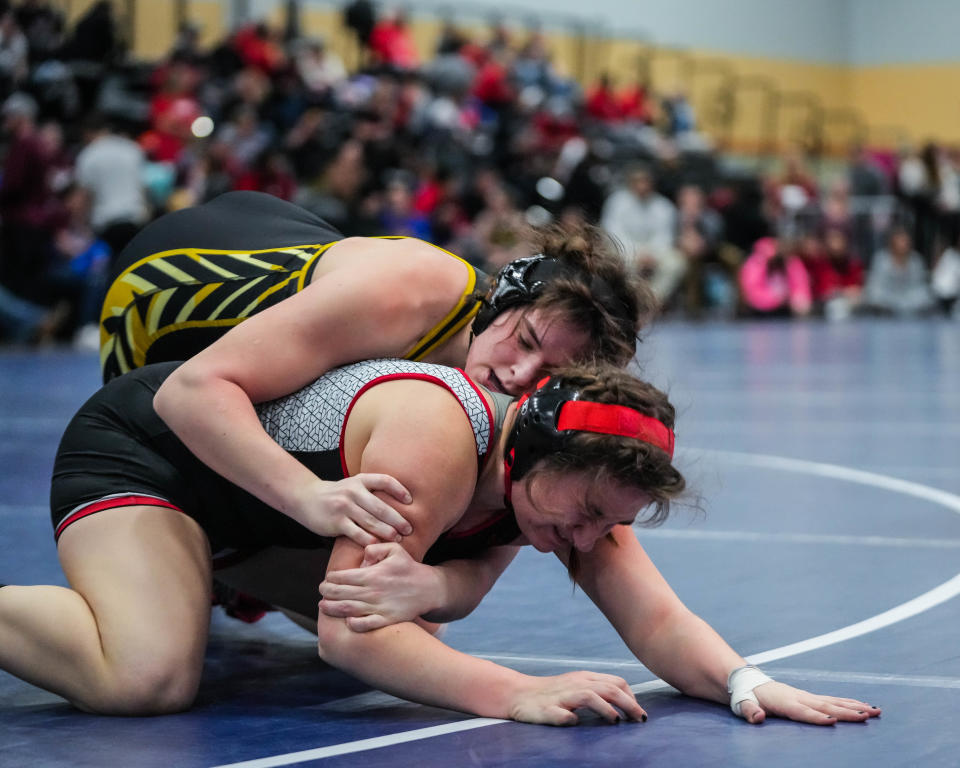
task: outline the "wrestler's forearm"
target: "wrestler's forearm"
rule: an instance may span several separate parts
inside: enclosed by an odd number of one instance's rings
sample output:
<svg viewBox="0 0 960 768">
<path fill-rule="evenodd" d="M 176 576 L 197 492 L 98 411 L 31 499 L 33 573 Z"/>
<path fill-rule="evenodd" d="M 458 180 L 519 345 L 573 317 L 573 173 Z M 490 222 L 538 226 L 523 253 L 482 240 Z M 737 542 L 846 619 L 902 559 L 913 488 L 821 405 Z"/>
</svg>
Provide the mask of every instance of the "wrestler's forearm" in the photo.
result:
<svg viewBox="0 0 960 768">
<path fill-rule="evenodd" d="M 642 647 L 630 648 L 653 673 L 687 695 L 725 703 L 729 700 L 726 685 L 728 672 L 747 663 L 706 622 L 685 608 L 670 613 L 651 633 L 646 631 Z"/>
<path fill-rule="evenodd" d="M 477 607 L 507 566 L 511 562 L 517 551 L 517 547 L 497 547 L 486 551 L 483 556 L 473 559 L 450 560 L 434 567 L 435 576 L 438 584 L 432 609 L 421 616 L 428 621 L 443 623 L 457 620 L 466 617 Z"/>
<path fill-rule="evenodd" d="M 614 530 L 615 543 L 602 540 L 582 561 L 578 582 L 608 618 L 636 657 L 656 675 L 687 694 L 720 702 L 727 702 L 726 681 L 729 671 L 745 663 L 710 626 L 686 607 L 670 587 L 641 546 L 633 530 L 623 525 Z"/>
<path fill-rule="evenodd" d="M 399 697 L 429 705 L 447 708 L 486 717 L 510 718 L 511 705 L 529 677 L 515 671 L 453 650 L 412 623 L 402 623 L 365 633 L 354 633 L 340 620 L 321 616 L 318 628 L 320 658 L 373 686 Z"/>
<path fill-rule="evenodd" d="M 310 483 L 317 480 L 316 476 L 278 445 L 264 430 L 249 398 L 239 386 L 225 380 L 212 378 L 194 381 L 186 377 L 170 376 L 154 397 L 154 408 L 158 414 L 194 455 L 216 472 L 258 498 L 269 506 L 297 519 L 300 508 L 298 493 Z"/>
<path fill-rule="evenodd" d="M 489 589 L 487 569 L 486 564 L 481 561 L 467 560 L 455 560 L 433 567 L 437 587 L 433 592 L 433 608 L 422 615 L 422 619 L 432 622 L 443 623 L 458 620 L 467 616 L 477 607 Z"/>
</svg>

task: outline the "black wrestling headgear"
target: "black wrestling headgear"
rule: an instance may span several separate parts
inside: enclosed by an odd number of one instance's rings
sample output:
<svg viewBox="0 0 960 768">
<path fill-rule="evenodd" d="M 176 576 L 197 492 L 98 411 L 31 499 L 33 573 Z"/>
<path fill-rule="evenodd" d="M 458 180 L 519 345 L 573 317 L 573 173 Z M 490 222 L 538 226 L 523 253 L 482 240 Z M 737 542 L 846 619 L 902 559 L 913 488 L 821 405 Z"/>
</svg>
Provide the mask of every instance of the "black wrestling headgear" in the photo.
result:
<svg viewBox="0 0 960 768">
<path fill-rule="evenodd" d="M 475 337 L 486 330 L 496 317 L 510 308 L 532 303 L 552 280 L 562 277 L 576 275 L 580 270 L 543 254 L 514 259 L 499 271 L 476 316 L 471 329 Z M 590 278 L 590 293 L 613 315 L 620 314 L 612 309 L 623 304 L 608 282 L 593 274 Z"/>
</svg>

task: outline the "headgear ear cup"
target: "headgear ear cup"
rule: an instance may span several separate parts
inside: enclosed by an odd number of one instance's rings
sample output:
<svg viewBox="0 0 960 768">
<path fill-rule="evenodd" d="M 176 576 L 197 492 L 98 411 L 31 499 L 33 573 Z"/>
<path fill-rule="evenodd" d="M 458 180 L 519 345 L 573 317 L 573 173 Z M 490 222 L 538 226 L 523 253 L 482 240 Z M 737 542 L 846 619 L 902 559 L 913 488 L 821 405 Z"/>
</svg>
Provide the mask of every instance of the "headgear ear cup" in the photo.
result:
<svg viewBox="0 0 960 768">
<path fill-rule="evenodd" d="M 571 277 L 584 274 L 576 267 L 562 263 L 558 259 L 541 254 L 514 259 L 499 271 L 473 323 L 472 330 L 475 336 L 485 331 L 497 316 L 511 308 L 532 303 L 553 280 L 562 277 Z M 590 274 L 588 281 L 591 295 L 611 314 L 618 318 L 627 314 L 620 299 L 608 282 L 599 276 Z M 630 326 L 627 332 L 633 332 L 633 318 L 628 318 L 624 321 Z"/>
<path fill-rule="evenodd" d="M 548 259 L 544 254 L 537 254 L 532 256 L 515 259 L 503 267 L 497 275 L 492 286 L 475 318 L 472 329 L 475 336 L 485 331 L 498 315 L 512 307 L 532 303 L 550 279 L 562 271 L 561 266 L 555 259 Z"/>
</svg>

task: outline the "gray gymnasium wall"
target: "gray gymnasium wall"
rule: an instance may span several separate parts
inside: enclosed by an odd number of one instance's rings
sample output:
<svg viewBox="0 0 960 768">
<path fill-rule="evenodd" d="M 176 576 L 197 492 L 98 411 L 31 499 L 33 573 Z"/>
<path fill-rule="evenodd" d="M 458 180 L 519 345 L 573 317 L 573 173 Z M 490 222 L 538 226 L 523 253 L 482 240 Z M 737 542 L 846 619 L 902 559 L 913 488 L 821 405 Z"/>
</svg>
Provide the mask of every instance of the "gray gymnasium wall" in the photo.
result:
<svg viewBox="0 0 960 768">
<path fill-rule="evenodd" d="M 419 9 L 435 10 L 452 9 L 459 15 L 478 13 L 477 19 L 498 12 L 513 18 L 521 17 L 528 12 L 546 20 L 572 18 L 599 24 L 609 34 L 620 36 L 642 35 L 655 43 L 766 57 L 791 58 L 823 62 L 845 62 L 848 45 L 845 7 L 848 0 L 588 0 L 512 0 L 508 3 L 497 0 L 374 0 L 382 8 L 407 7 L 415 13 Z M 283 4 L 283 0 L 245 0 L 246 11 L 252 16 L 265 16 Z M 300 0 L 303 6 L 342 7 L 349 0 Z"/>
<path fill-rule="evenodd" d="M 608 29 L 644 29 L 655 42 L 745 55 L 797 59 L 816 62 L 861 65 L 960 61 L 960 0 L 589 0 L 590 17 L 603 20 Z M 584 0 L 513 0 L 511 6 L 546 12 L 557 11 L 584 17 Z"/>
<path fill-rule="evenodd" d="M 590 0 L 589 4 L 581 0 L 512 0 L 510 8 L 524 8 L 545 13 L 560 12 L 602 22 L 609 33 L 618 35 L 641 30 L 655 43 L 752 56 L 799 59 L 829 63 L 846 61 L 848 35 L 845 0 Z"/>
<path fill-rule="evenodd" d="M 852 64 L 862 66 L 885 64 L 937 63 L 960 61 L 960 0 L 845 0 L 849 5 L 849 22 L 852 32 L 849 60 Z"/>
<path fill-rule="evenodd" d="M 618 36 L 642 35 L 655 43 L 749 56 L 799 60 L 827 64 L 863 65 L 960 61 L 960 0 L 588 0 L 511 0 L 508 6 L 497 0 L 380 0 L 379 7 L 404 6 L 413 9 L 488 9 L 518 16 L 528 11 L 545 18 L 560 16 L 598 23 L 610 34 Z M 264 14 L 282 4 L 282 0 L 245 0 L 251 14 Z M 305 5 L 341 7 L 348 0 L 300 0 Z"/>
</svg>

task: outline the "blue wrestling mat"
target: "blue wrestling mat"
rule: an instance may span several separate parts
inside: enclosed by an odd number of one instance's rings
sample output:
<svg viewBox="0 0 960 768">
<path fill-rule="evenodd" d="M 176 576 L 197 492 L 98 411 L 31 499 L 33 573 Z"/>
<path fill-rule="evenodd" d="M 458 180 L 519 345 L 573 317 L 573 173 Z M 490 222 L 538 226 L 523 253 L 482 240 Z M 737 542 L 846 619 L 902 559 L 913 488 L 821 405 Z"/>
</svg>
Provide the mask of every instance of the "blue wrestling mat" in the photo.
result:
<svg viewBox="0 0 960 768">
<path fill-rule="evenodd" d="M 762 726 L 749 726 L 723 706 L 689 698 L 661 685 L 636 661 L 586 597 L 572 588 L 559 561 L 526 548 L 473 616 L 450 626 L 444 640 L 454 647 L 536 675 L 584 668 L 622 675 L 637 691 L 649 722 L 612 726 L 586 715 L 579 727 L 561 729 L 484 720 L 397 700 L 320 663 L 312 637 L 275 613 L 249 627 L 215 612 L 200 699 L 189 713 L 155 718 L 104 718 L 79 713 L 61 700 L 0 672 L 0 766 L 15 768 L 75 767 L 208 768 L 215 766 L 418 766 L 757 766 L 958 766 L 960 756 L 960 478 L 960 326 L 943 322 L 858 321 L 843 325 L 806 322 L 708 326 L 662 325 L 642 346 L 638 365 L 678 406 L 677 455 L 694 494 L 661 529 L 639 531 L 642 543 L 683 601 L 721 633 L 733 647 L 780 680 L 818 692 L 858 698 L 884 708 L 881 719 L 822 728 L 769 718 Z M 56 559 L 46 504 L 50 469 L 60 434 L 73 412 L 99 384 L 96 358 L 64 351 L 23 352 L 0 350 L 0 582 L 65 584 Z"/>
</svg>

